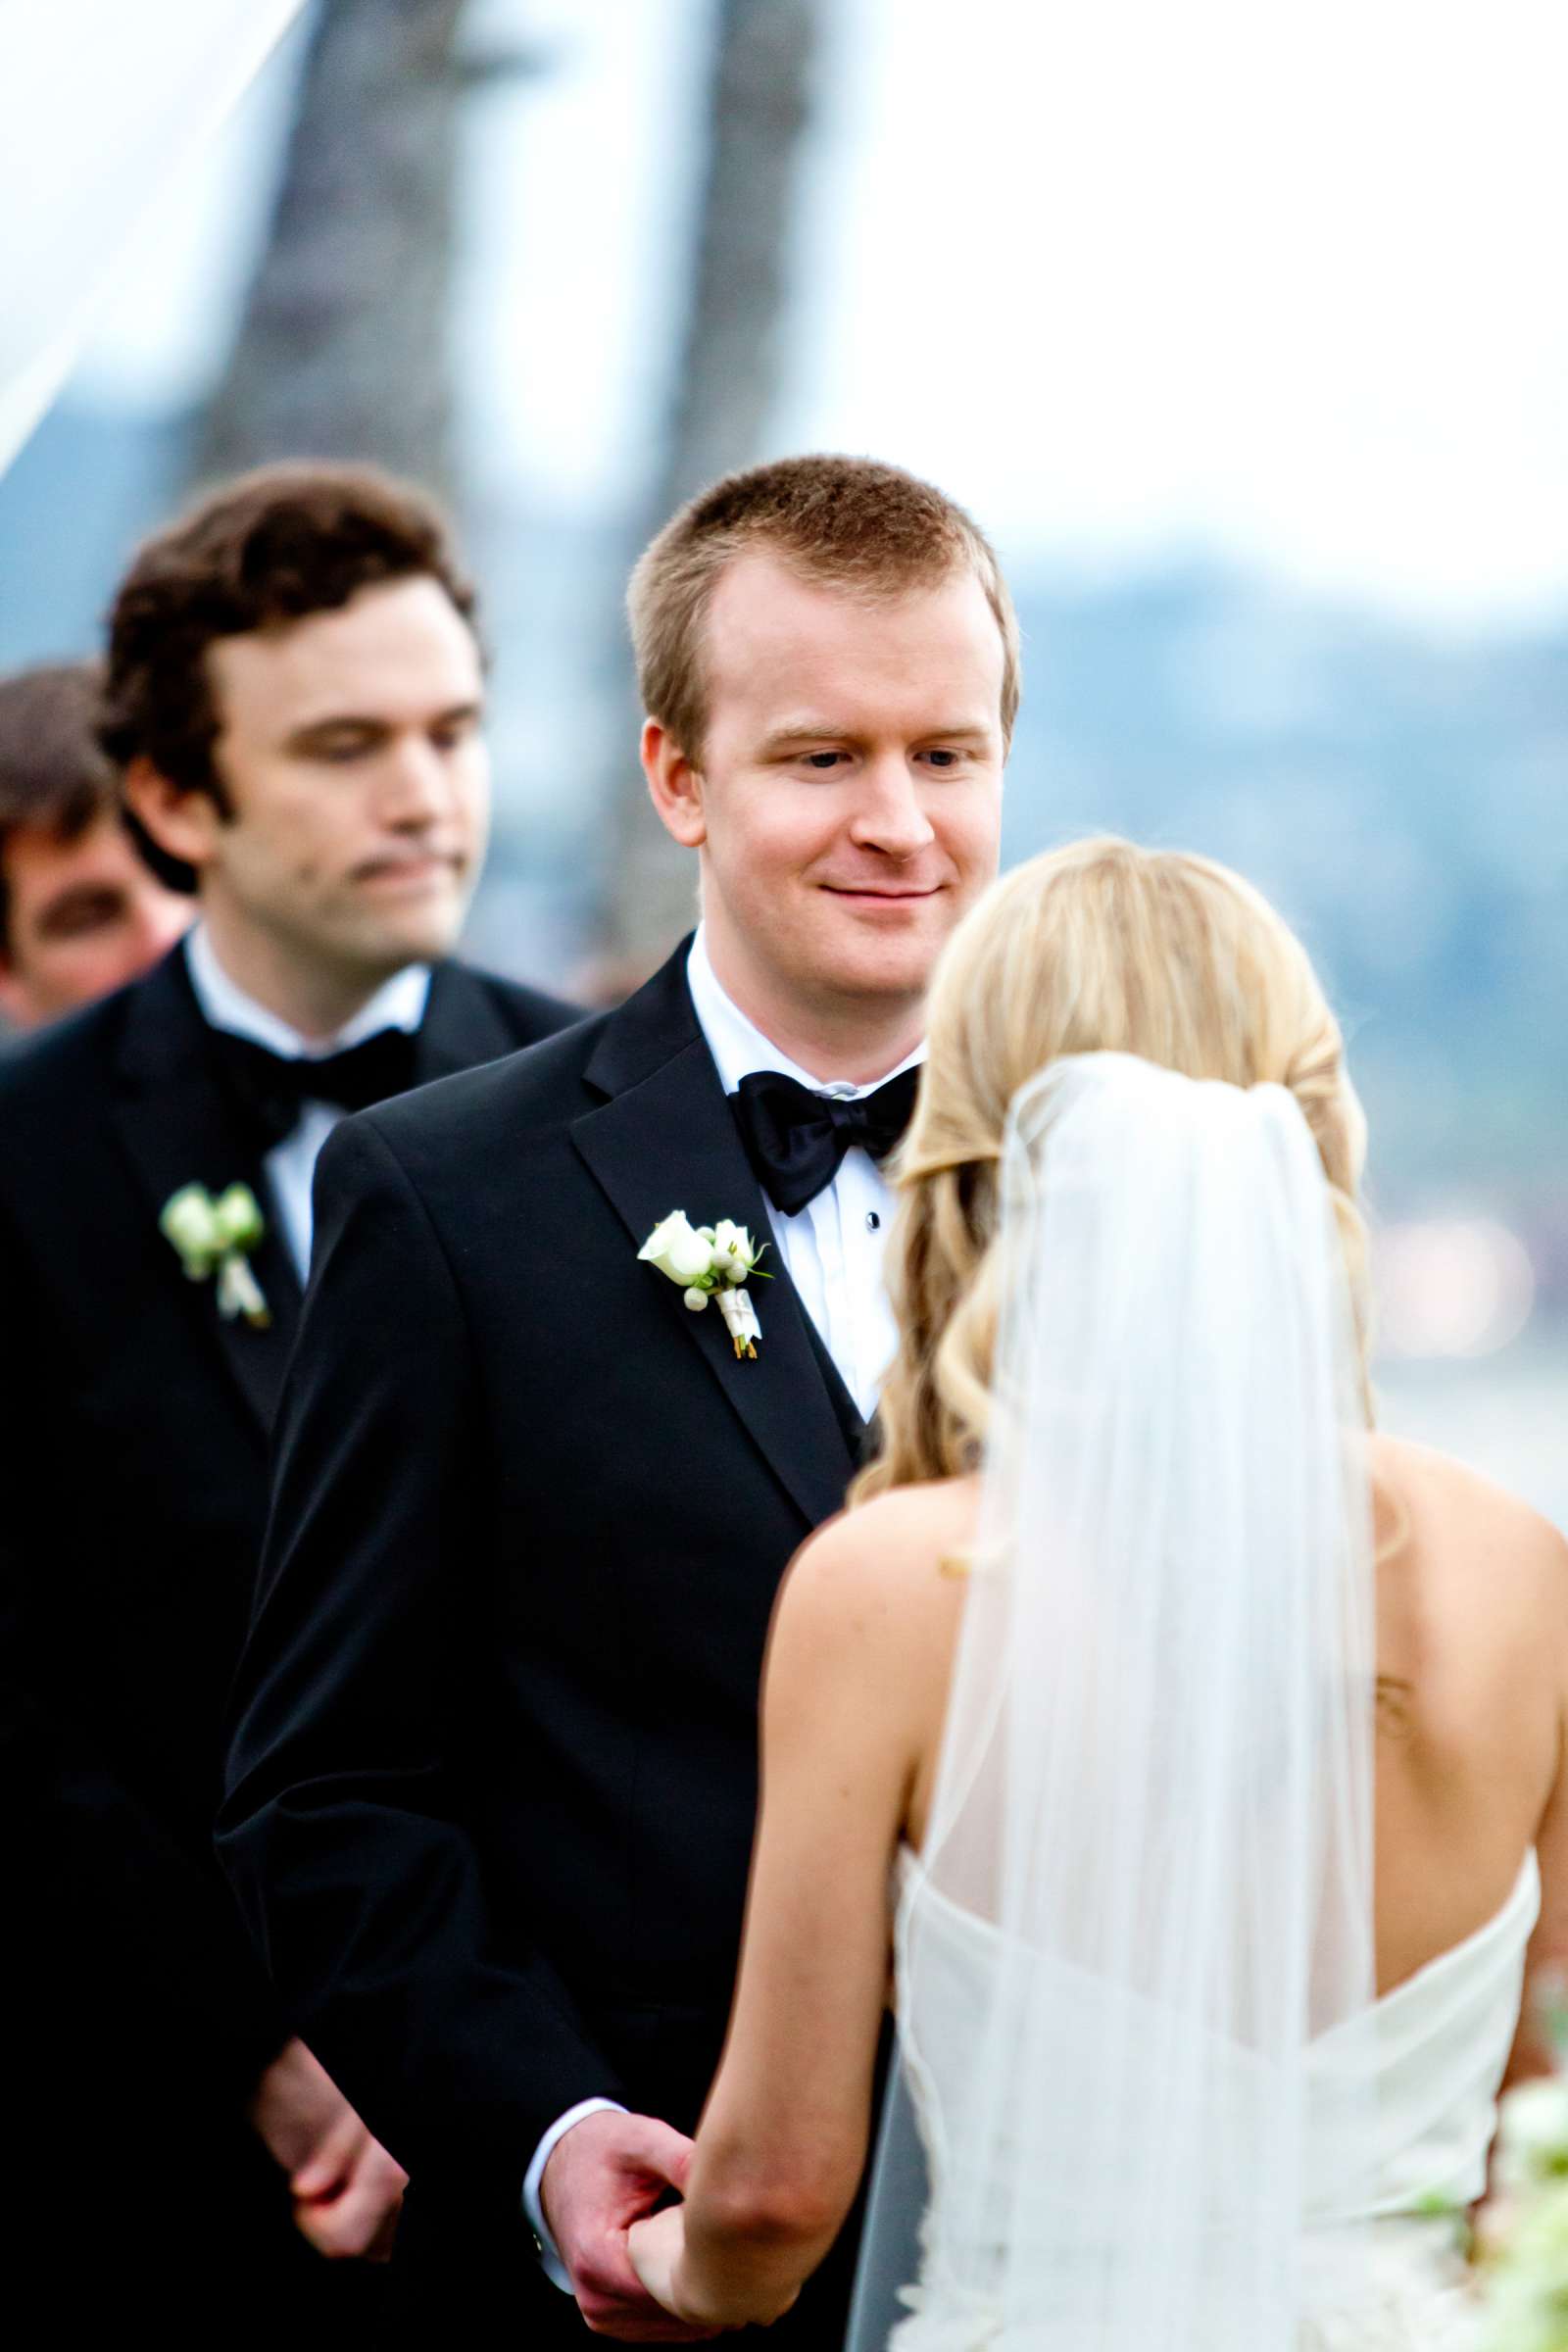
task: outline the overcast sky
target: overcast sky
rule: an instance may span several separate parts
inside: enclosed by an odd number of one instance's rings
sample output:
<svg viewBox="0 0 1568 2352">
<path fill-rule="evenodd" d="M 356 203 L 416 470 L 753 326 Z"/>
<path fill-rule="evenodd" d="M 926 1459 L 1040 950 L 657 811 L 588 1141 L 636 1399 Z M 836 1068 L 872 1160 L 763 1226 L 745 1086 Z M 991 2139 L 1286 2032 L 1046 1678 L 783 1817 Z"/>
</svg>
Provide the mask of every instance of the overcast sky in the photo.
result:
<svg viewBox="0 0 1568 2352">
<path fill-rule="evenodd" d="M 1568 612 L 1568 302 L 1560 257 L 1568 209 L 1568 7 L 1544 0 L 1316 0 L 1310 9 L 1241 0 L 831 0 L 813 168 L 801 221 L 799 287 L 775 445 L 871 449 L 931 473 L 972 506 L 1011 554 L 1098 569 L 1213 550 L 1358 599 L 1465 624 Z M 709 0 L 474 0 L 474 31 L 543 39 L 553 70 L 478 102 L 470 142 L 460 342 L 469 429 L 489 467 L 552 498 L 610 513 L 634 490 L 664 379 L 697 146 Z M 188 394 L 214 363 L 287 92 L 284 71 L 260 89 L 99 339 L 83 377 L 96 398 L 163 401 Z"/>
</svg>

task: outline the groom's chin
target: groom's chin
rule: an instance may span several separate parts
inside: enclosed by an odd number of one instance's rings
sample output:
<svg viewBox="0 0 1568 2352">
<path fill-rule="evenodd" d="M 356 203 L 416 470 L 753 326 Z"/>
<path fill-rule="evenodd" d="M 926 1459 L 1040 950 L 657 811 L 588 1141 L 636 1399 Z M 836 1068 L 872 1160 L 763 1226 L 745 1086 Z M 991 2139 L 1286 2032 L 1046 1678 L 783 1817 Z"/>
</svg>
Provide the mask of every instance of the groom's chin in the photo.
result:
<svg viewBox="0 0 1568 2352">
<path fill-rule="evenodd" d="M 945 890 L 911 901 L 892 902 L 850 893 L 827 893 L 820 941 L 821 977 L 850 994 L 917 995 L 924 993 L 936 960 L 961 911 L 956 892 Z"/>
</svg>

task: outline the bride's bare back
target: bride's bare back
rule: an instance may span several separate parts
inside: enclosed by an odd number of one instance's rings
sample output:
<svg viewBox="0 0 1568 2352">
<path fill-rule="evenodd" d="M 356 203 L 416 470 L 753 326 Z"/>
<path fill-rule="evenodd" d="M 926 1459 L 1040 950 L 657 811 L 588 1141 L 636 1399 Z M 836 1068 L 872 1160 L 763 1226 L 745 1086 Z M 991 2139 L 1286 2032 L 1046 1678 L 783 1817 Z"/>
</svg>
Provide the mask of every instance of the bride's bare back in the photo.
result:
<svg viewBox="0 0 1568 2352">
<path fill-rule="evenodd" d="M 1390 1987 L 1483 1925 L 1507 1900 L 1529 1846 L 1538 1845 L 1543 1877 L 1543 1911 L 1531 1952 L 1532 1966 L 1568 1952 L 1568 1821 L 1560 1792 L 1568 1713 L 1568 1544 L 1529 1507 L 1445 1455 L 1383 1437 L 1373 1451 L 1381 1553 L 1377 1578 L 1379 1732 L 1376 1753 L 1376 1923 L 1379 1987 Z"/>
<path fill-rule="evenodd" d="M 1376 1929 L 1379 1989 L 1387 1990 L 1486 1923 L 1503 1906 L 1532 1843 L 1540 1849 L 1544 1903 L 1531 1965 L 1568 1958 L 1568 1795 L 1561 1790 L 1568 1713 L 1568 1543 L 1533 1510 L 1450 1458 L 1382 1435 L 1371 1442 L 1380 1555 L 1377 1582 L 1379 1699 L 1376 1761 Z M 918 1696 L 907 1836 L 920 1843 L 963 1597 L 962 1562 L 974 1539 L 979 1485 L 963 1479 L 891 1494 L 837 1527 L 854 1547 L 895 1545 L 904 1563 L 912 1614 L 907 1661 Z"/>
</svg>

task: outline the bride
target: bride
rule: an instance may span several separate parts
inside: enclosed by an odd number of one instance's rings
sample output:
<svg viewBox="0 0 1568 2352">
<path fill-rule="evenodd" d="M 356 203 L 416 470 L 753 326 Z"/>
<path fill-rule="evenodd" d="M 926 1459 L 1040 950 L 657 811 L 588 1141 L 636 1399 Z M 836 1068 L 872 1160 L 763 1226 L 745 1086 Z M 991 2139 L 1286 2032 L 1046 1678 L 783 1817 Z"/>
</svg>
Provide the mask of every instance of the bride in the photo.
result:
<svg viewBox="0 0 1568 2352">
<path fill-rule="evenodd" d="M 792 1567 L 774 1616 L 763 1709 L 763 1798 L 730 2038 L 699 2132 L 684 2202 L 633 2227 L 629 2250 L 646 2285 L 695 2331 L 777 2318 L 842 2228 L 865 2165 L 891 1956 L 901 2057 L 863 2246 L 853 2345 L 909 2352 L 1289 2352 L 1468 2345 L 1476 2325 L 1453 2221 L 1482 2191 L 1500 2078 L 1543 2062 L 1519 2022 L 1526 1966 L 1561 1954 L 1568 1932 L 1568 1548 L 1546 1523 L 1453 1461 L 1369 1432 L 1362 1228 L 1355 1199 L 1364 1133 L 1337 1028 L 1300 945 L 1247 883 L 1207 860 L 1097 840 L 1020 867 L 967 917 L 938 970 L 922 1092 L 898 1170 L 903 1203 L 892 1254 L 902 1341 L 881 1408 L 881 1454 Z M 922 2151 L 915 2189 L 898 2119 L 913 2112 Z"/>
</svg>

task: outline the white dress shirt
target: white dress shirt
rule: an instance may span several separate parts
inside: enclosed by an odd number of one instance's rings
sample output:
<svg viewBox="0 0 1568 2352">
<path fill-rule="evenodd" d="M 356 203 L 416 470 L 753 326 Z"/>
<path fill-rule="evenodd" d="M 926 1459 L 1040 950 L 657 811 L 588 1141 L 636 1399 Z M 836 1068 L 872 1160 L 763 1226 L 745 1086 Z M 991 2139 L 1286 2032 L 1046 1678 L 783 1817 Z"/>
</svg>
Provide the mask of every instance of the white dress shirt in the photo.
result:
<svg viewBox="0 0 1568 2352">
<path fill-rule="evenodd" d="M 769 1203 L 769 1222 L 786 1270 L 863 1418 L 870 1420 L 896 1348 L 897 1325 L 883 1282 L 883 1263 L 894 1196 L 878 1165 L 858 1145 L 847 1152 L 832 1184 L 797 1213 L 786 1215 Z M 727 1096 L 755 1071 L 779 1071 L 814 1093 L 840 1100 L 858 1100 L 923 1059 L 923 1045 L 883 1078 L 866 1085 L 820 1081 L 775 1048 L 724 991 L 713 970 L 701 925 L 690 952 L 686 973 L 697 1017 Z M 556 2284 L 570 2292 L 570 2279 L 544 2220 L 539 2190 L 546 2163 L 559 2139 L 582 2118 L 619 2103 L 594 2096 L 559 2117 L 538 2143 L 524 2182 L 524 2208 L 539 2244 L 543 2268 Z M 691 1203 L 693 1215 L 729 1214 L 729 1203 Z M 759 1285 L 755 1300 L 766 1339 L 766 1286 Z"/>
<path fill-rule="evenodd" d="M 212 1028 L 251 1040 L 285 1059 L 321 1059 L 391 1028 L 415 1034 L 423 1020 L 430 983 L 428 966 L 408 965 L 383 984 L 343 1028 L 328 1039 L 308 1039 L 245 993 L 220 966 L 205 925 L 198 922 L 184 942 L 189 977 L 202 1014 Z M 309 1273 L 313 1232 L 312 1188 L 317 1157 L 343 1111 L 340 1105 L 306 1099 L 295 1130 L 267 1153 L 263 1166 L 284 1239 L 303 1284 Z"/>
<path fill-rule="evenodd" d="M 833 1182 L 801 1210 L 789 1216 L 769 1205 L 770 1224 L 785 1267 L 862 1417 L 869 1421 L 896 1349 L 897 1326 L 884 1285 L 884 1258 L 894 1195 L 879 1166 L 858 1145 L 846 1152 Z M 860 1100 L 924 1058 L 923 1044 L 883 1078 L 868 1084 L 821 1081 L 780 1053 L 726 994 L 713 971 L 701 926 L 688 958 L 688 980 L 697 1016 L 727 1095 L 737 1092 L 743 1079 L 758 1071 L 777 1071 L 821 1096 L 844 1101 Z M 765 1291 L 760 1285 L 756 1303 L 765 1324 Z"/>
</svg>

